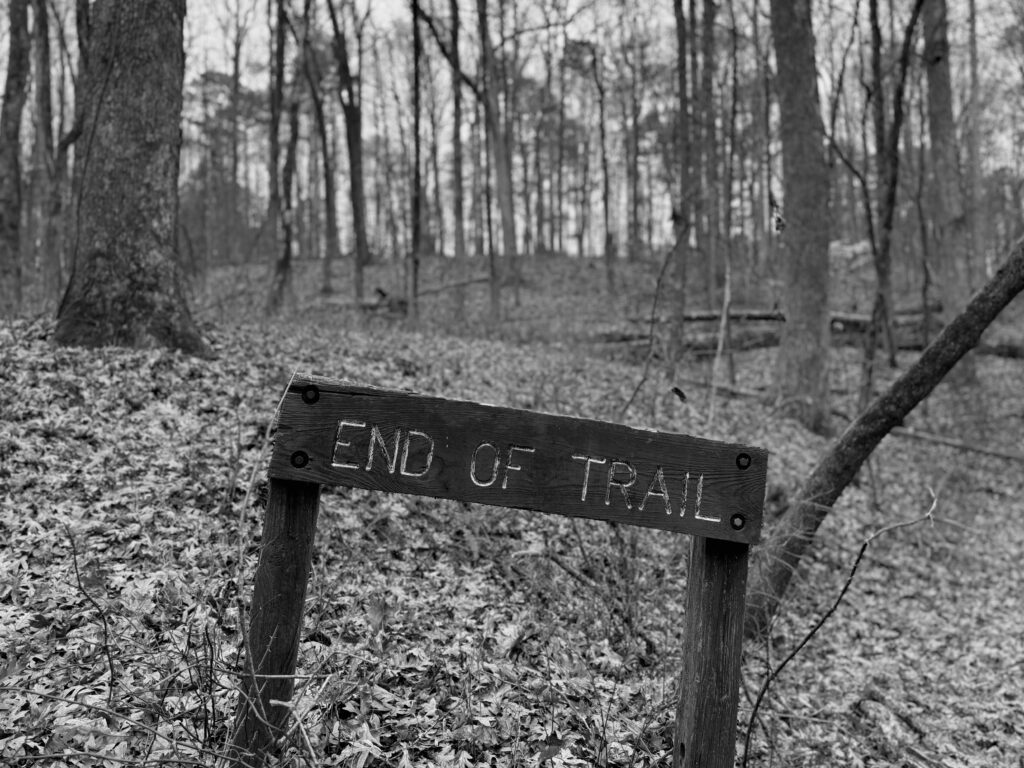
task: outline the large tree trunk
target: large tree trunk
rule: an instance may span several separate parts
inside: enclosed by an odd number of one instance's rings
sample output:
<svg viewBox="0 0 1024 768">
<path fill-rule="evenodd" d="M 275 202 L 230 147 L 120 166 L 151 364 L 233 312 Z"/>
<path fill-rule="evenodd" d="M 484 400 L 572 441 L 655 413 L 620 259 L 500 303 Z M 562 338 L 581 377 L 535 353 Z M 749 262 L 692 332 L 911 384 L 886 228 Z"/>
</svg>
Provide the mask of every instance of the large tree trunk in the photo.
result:
<svg viewBox="0 0 1024 768">
<path fill-rule="evenodd" d="M 611 223 L 611 204 L 610 167 L 607 146 L 607 129 L 606 94 L 602 72 L 603 68 L 598 46 L 592 44 L 590 48 L 592 71 L 598 98 L 598 120 L 600 151 L 602 171 L 602 220 L 604 237 L 603 252 L 606 269 L 606 288 L 610 297 L 614 294 L 615 239 Z"/>
<path fill-rule="evenodd" d="M 673 339 L 670 345 L 673 359 L 678 359 L 683 351 L 685 322 L 690 226 L 693 202 L 697 196 L 692 182 L 691 167 L 692 148 L 690 106 L 687 69 L 687 25 L 682 0 L 673 0 L 677 49 L 676 66 L 677 84 L 679 95 L 679 112 L 677 132 L 677 141 L 679 146 L 680 178 L 679 196 L 673 210 L 672 218 L 674 233 L 674 267 L 678 291 L 675 301 L 675 311 Z"/>
<path fill-rule="evenodd" d="M 501 222 L 503 255 L 507 266 L 515 265 L 516 259 L 516 237 L 512 180 L 509 160 L 508 139 L 500 118 L 497 95 L 498 86 L 496 68 L 487 23 L 487 0 L 477 0 L 477 10 L 483 68 L 482 96 L 485 126 L 490 140 L 491 155 L 494 162 L 495 191 L 497 196 Z M 501 318 L 500 292 L 492 291 L 491 319 L 497 321 Z"/>
<path fill-rule="evenodd" d="M 316 61 L 316 53 L 310 41 L 312 32 L 309 14 L 311 3 L 307 0 L 305 18 L 303 44 L 304 48 L 303 57 L 306 79 L 309 86 L 315 121 L 321 151 L 326 227 L 326 249 L 322 272 L 321 293 L 330 295 L 333 291 L 331 268 L 340 258 L 341 252 L 337 215 L 337 205 L 335 185 L 334 160 L 328 129 L 329 123 L 321 90 L 323 78 Z"/>
<path fill-rule="evenodd" d="M 339 84 L 339 97 L 341 102 L 346 132 L 346 143 L 349 160 L 350 197 L 355 241 L 354 274 L 354 291 L 357 301 L 364 297 L 364 270 L 370 261 L 370 252 L 367 234 L 367 208 L 363 164 L 361 101 L 357 81 L 350 68 L 347 39 L 340 27 L 332 0 L 327 3 L 333 31 L 333 49 L 338 68 Z"/>
<path fill-rule="evenodd" d="M 244 228 L 241 224 L 247 220 L 248 211 L 241 206 L 239 191 L 243 185 L 239 181 L 241 162 L 241 151 L 239 135 L 242 94 L 241 74 L 242 70 L 242 50 L 248 30 L 250 9 L 243 15 L 241 2 L 235 6 L 232 21 L 231 54 L 231 78 L 229 112 L 230 131 L 229 140 L 230 162 L 230 176 L 226 203 L 229 217 L 226 228 L 228 233 L 227 254 L 228 262 L 236 265 L 240 251 L 240 239 Z"/>
<path fill-rule="evenodd" d="M 276 313 L 282 309 L 288 301 L 293 301 L 293 246 L 295 239 L 295 187 L 297 164 L 297 149 L 299 134 L 299 118 L 300 102 L 297 90 L 297 84 L 293 84 L 288 111 L 289 133 L 281 179 L 281 240 L 279 244 L 279 254 L 275 264 L 273 277 L 266 310 L 272 314 Z"/>
<path fill-rule="evenodd" d="M 782 408 L 819 434 L 828 430 L 827 356 L 829 345 L 828 301 L 829 173 L 824 146 L 824 133 L 818 96 L 810 0 L 771 0 L 771 22 L 777 62 L 784 173 L 783 187 L 787 226 L 783 242 L 786 254 L 782 266 L 784 311 L 787 317 L 777 360 L 775 385 Z"/>
<path fill-rule="evenodd" d="M 76 154 L 76 182 L 71 279 L 59 310 L 55 339 L 58 343 L 78 345 L 166 346 L 200 354 L 207 352 L 185 303 L 175 242 L 184 63 L 183 40 L 184 0 L 138 0 L 132 3 L 98 0 L 92 5 L 88 70 L 80 93 L 85 102 L 82 146 Z"/>
<path fill-rule="evenodd" d="M 58 222 L 60 218 L 62 206 L 53 128 L 53 120 L 50 49 L 49 40 L 49 9 L 46 0 L 34 0 L 33 7 L 35 15 L 34 46 L 36 79 L 35 90 L 36 116 L 36 154 L 37 172 L 34 182 L 37 186 L 40 219 L 39 262 L 42 272 L 43 299 L 46 303 L 58 301 L 63 283 L 63 271 L 61 266 Z"/>
<path fill-rule="evenodd" d="M 457 320 L 462 320 L 465 314 L 466 294 L 465 286 L 461 284 L 468 271 L 466 260 L 465 225 L 463 190 L 462 105 L 462 89 L 459 44 L 460 21 L 458 0 L 450 0 L 451 24 L 451 58 L 453 105 L 452 161 L 454 224 L 454 258 L 456 271 L 460 285 L 455 289 L 455 314 Z"/>
<path fill-rule="evenodd" d="M 702 255 L 706 270 L 707 305 L 709 309 L 716 305 L 720 226 L 720 211 L 722 203 L 722 194 L 719 188 L 719 141 L 716 125 L 715 82 L 716 58 L 715 31 L 718 6 L 714 0 L 704 0 L 701 23 L 701 45 L 702 61 L 700 94 L 702 131 L 700 149 L 702 160 L 704 186 L 701 191 L 703 214 L 698 223 Z"/>
<path fill-rule="evenodd" d="M 949 324 L 923 353 L 916 363 L 869 406 L 847 429 L 816 466 L 795 497 L 797 501 L 784 513 L 767 540 L 755 552 L 754 580 L 748 594 L 746 633 L 752 637 L 767 629 L 801 559 L 833 505 L 881 440 L 909 414 L 935 387 L 960 359 L 978 343 L 982 333 L 1008 303 L 1024 289 L 1024 239 L 1014 246 L 1007 262 L 970 302 L 966 309 Z"/>
<path fill-rule="evenodd" d="M 925 60 L 928 88 L 928 123 L 931 151 L 931 204 L 934 245 L 931 250 L 934 256 L 938 289 L 946 312 L 957 312 L 964 306 L 969 297 L 968 254 L 967 246 L 969 231 L 967 214 L 962 200 L 957 150 L 956 126 L 953 115 L 946 0 L 926 0 L 924 4 Z M 966 356 L 957 370 L 967 382 L 976 378 L 973 356 Z"/>
<path fill-rule="evenodd" d="M 30 44 L 27 17 L 28 0 L 11 0 L 9 7 L 10 32 L 7 75 L 0 112 L 0 317 L 16 315 L 20 308 L 22 297 L 22 270 L 20 248 L 21 183 L 20 160 L 20 127 L 29 71 Z"/>
<path fill-rule="evenodd" d="M 422 63 L 423 52 L 419 18 L 419 9 L 418 0 L 412 0 L 413 62 L 413 84 L 412 91 L 413 113 L 413 160 L 411 197 L 412 245 L 409 255 L 410 270 L 409 274 L 408 297 L 411 320 L 415 322 L 418 318 L 419 273 L 421 256 L 423 252 L 424 220 L 422 171 L 421 101 Z"/>
</svg>

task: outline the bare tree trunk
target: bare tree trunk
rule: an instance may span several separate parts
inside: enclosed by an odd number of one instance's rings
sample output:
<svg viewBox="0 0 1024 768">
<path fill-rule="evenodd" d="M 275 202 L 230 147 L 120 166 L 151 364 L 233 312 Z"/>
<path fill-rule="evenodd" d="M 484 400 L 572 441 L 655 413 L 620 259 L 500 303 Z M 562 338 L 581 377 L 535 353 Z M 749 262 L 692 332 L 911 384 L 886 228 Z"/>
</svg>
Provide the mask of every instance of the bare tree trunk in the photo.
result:
<svg viewBox="0 0 1024 768">
<path fill-rule="evenodd" d="M 430 57 L 425 57 L 424 62 L 427 66 L 429 104 L 427 113 L 430 130 L 429 157 L 429 171 L 433 178 L 433 190 L 430 196 L 432 204 L 425 212 L 428 218 L 428 254 L 444 257 L 446 237 L 445 220 L 444 214 L 445 210 L 442 177 L 440 169 L 440 108 L 438 90 L 432 73 Z"/>
<path fill-rule="evenodd" d="M 878 0 L 870 0 L 872 95 L 872 103 L 879 196 L 877 217 L 879 224 L 878 243 L 873 245 L 876 280 L 876 294 L 873 313 L 875 319 L 872 330 L 867 337 L 865 352 L 867 376 L 864 385 L 866 394 L 869 390 L 878 333 L 882 333 L 891 366 L 895 367 L 895 345 L 892 329 L 893 309 L 892 286 L 892 225 L 895 206 L 896 179 L 899 160 L 898 152 L 889 152 L 891 137 L 898 137 L 900 128 L 895 121 L 890 130 L 886 127 L 884 85 L 882 74 L 882 41 L 878 13 Z M 894 109 L 902 109 L 902 103 L 898 107 L 894 98 Z M 893 186 L 890 191 L 890 179 Z"/>
<path fill-rule="evenodd" d="M 412 226 L 412 247 L 409 255 L 410 279 L 408 298 L 409 302 L 410 318 L 415 322 L 418 318 L 419 268 L 423 245 L 422 173 L 421 148 L 421 71 L 423 54 L 418 7 L 418 0 L 411 0 L 412 6 L 413 53 L 413 146 L 414 154 L 412 174 L 411 206 Z"/>
<path fill-rule="evenodd" d="M 863 363 L 864 371 L 859 408 L 865 408 L 871 396 L 875 351 L 878 333 L 883 333 L 891 367 L 895 367 L 895 344 L 892 333 L 891 252 L 900 165 L 899 139 L 904 117 L 904 95 L 912 48 L 914 33 L 924 0 L 915 0 L 904 34 L 899 61 L 899 68 L 892 101 L 893 118 L 892 125 L 886 128 L 884 110 L 885 104 L 881 74 L 881 35 L 878 19 L 877 0 L 870 0 L 869 7 L 872 33 L 872 78 L 874 93 L 873 115 L 878 173 L 877 188 L 874 215 L 866 182 L 861 178 L 863 194 L 866 200 L 865 213 L 873 251 L 876 276 L 876 289 L 871 330 L 866 336 Z M 865 134 L 863 150 L 866 159 L 869 155 Z"/>
<path fill-rule="evenodd" d="M 346 131 L 346 141 L 349 160 L 350 194 L 355 242 L 354 275 L 354 291 L 357 301 L 364 297 L 364 270 L 371 258 L 367 233 L 367 211 L 363 162 L 361 98 L 357 80 L 351 72 L 347 40 L 339 24 L 333 1 L 328 0 L 327 4 L 333 32 L 333 49 L 338 69 L 339 91 Z"/>
<path fill-rule="evenodd" d="M 978 342 L 984 330 L 1024 288 L 1024 239 L 1014 246 L 1005 265 L 974 297 L 963 312 L 950 322 L 910 368 L 865 410 L 830 448 L 793 498 L 799 499 L 784 512 L 767 541 L 756 549 L 746 612 L 745 630 L 748 636 L 759 635 L 767 629 L 802 557 L 834 504 L 881 440 L 913 410 Z"/>
<path fill-rule="evenodd" d="M 291 297 L 293 277 L 293 247 L 295 236 L 295 199 L 294 190 L 297 165 L 297 147 L 299 135 L 299 113 L 300 103 L 297 84 L 293 84 L 288 111 L 289 134 L 281 180 L 281 233 L 280 254 L 276 262 L 267 307 L 268 312 L 272 314 L 278 312 Z"/>
<path fill-rule="evenodd" d="M 598 47 L 592 44 L 590 48 L 592 73 L 598 97 L 598 121 L 602 176 L 602 219 L 604 238 L 604 258 L 606 269 L 606 288 L 610 297 L 614 290 L 615 252 L 615 241 L 611 223 L 611 198 L 609 160 L 607 146 L 606 127 L 607 121 L 605 88 L 602 73 L 602 66 Z"/>
<path fill-rule="evenodd" d="M 487 150 L 482 146 L 481 135 L 481 125 L 480 106 L 478 101 L 474 106 L 474 117 L 471 134 L 471 150 L 473 162 L 471 185 L 471 216 L 473 220 L 474 244 L 474 253 L 477 258 L 483 258 L 485 247 L 485 218 L 483 206 L 483 196 L 484 188 L 487 183 L 484 176 L 483 153 Z"/>
<path fill-rule="evenodd" d="M 565 212 L 564 201 L 565 155 L 566 92 L 566 69 L 565 56 L 559 58 L 559 90 L 558 119 L 556 133 L 557 142 L 556 153 L 556 176 L 553 191 L 554 196 L 550 206 L 552 221 L 552 249 L 561 254 L 565 253 L 564 230 L 564 216 Z"/>
<path fill-rule="evenodd" d="M 968 264 L 971 287 L 978 284 L 977 273 L 984 275 L 987 250 L 982 230 L 982 223 L 980 207 L 980 181 L 982 177 L 980 143 L 980 121 L 981 117 L 977 23 L 977 0 L 969 0 L 969 62 L 970 78 L 966 138 L 967 148 L 966 173 L 967 212 L 970 232 L 970 254 L 974 257 Z"/>
<path fill-rule="evenodd" d="M 279 254 L 281 227 L 280 143 L 280 125 L 283 105 L 284 69 L 287 19 L 284 0 L 268 0 L 268 25 L 270 29 L 270 52 L 271 64 L 269 101 L 270 123 L 268 129 L 269 154 L 268 161 L 268 207 L 267 218 L 271 236 L 271 252 L 276 260 Z"/>
<path fill-rule="evenodd" d="M 677 139 L 680 146 L 679 156 L 681 161 L 680 186 L 673 212 L 675 274 L 678 292 L 675 302 L 675 325 L 671 347 L 673 358 L 678 359 L 683 350 L 688 274 L 689 242 L 692 204 L 697 191 L 693 188 L 692 163 L 692 145 L 690 105 L 687 70 L 687 24 L 682 0 L 672 0 L 675 20 L 677 52 L 676 63 L 677 85 L 679 97 L 679 122 L 677 132 Z"/>
<path fill-rule="evenodd" d="M 624 97 L 624 109 L 625 147 L 628 200 L 626 260 L 636 259 L 641 253 L 640 220 L 641 195 L 640 188 L 640 124 L 642 101 L 643 72 L 645 67 L 644 52 L 637 28 L 635 8 L 628 10 L 632 14 L 627 24 L 625 16 L 629 4 L 622 4 L 621 30 L 623 35 L 629 35 L 629 39 L 623 40 L 623 60 L 629 72 L 628 79 L 629 88 Z"/>
<path fill-rule="evenodd" d="M 56 147 L 54 142 L 51 74 L 51 58 L 49 40 L 49 9 L 46 0 L 32 0 L 35 14 L 36 124 L 37 177 L 36 181 L 41 221 L 39 250 L 40 254 L 39 262 L 42 272 L 43 298 L 45 302 L 58 302 L 63 284 L 63 271 L 61 266 L 58 222 L 62 211 L 61 188 L 57 171 Z"/>
<path fill-rule="evenodd" d="M 20 244 L 20 221 L 22 196 L 20 158 L 20 128 L 22 111 L 27 97 L 27 84 L 30 66 L 30 42 L 28 24 L 28 0 L 11 0 L 8 9 L 10 31 L 7 74 L 0 114 L 0 317 L 13 316 L 21 309 L 23 271 Z"/>
<path fill-rule="evenodd" d="M 454 244 L 454 256 L 458 284 L 455 290 L 455 311 L 456 319 L 461 320 L 465 318 L 466 288 L 463 281 L 467 273 L 463 191 L 463 152 L 461 132 L 462 128 L 462 87 L 460 67 L 459 39 L 460 25 L 458 0 L 450 0 L 449 6 L 452 19 L 451 44 L 451 59 L 453 102 L 452 168 L 453 182 Z"/>
<path fill-rule="evenodd" d="M 290 282 L 291 258 L 290 226 L 286 231 L 282 201 L 282 185 L 280 161 L 280 124 L 284 103 L 285 57 L 287 18 L 286 0 L 275 0 L 271 38 L 272 54 L 269 143 L 269 186 L 268 217 L 273 235 L 272 242 L 272 252 L 274 256 L 274 270 L 266 305 L 268 312 L 276 312 L 281 308 Z"/>
<path fill-rule="evenodd" d="M 715 305 L 717 282 L 718 258 L 718 243 L 720 226 L 719 213 L 723 195 L 719 189 L 718 162 L 718 141 L 714 103 L 715 43 L 714 35 L 717 6 L 714 0 L 704 0 L 702 18 L 701 114 L 702 118 L 701 154 L 703 158 L 703 186 L 701 194 L 704 200 L 705 215 L 701 231 L 703 235 L 703 257 L 705 261 L 707 285 L 707 304 L 709 308 Z"/>
<path fill-rule="evenodd" d="M 965 305 L 969 294 L 968 261 L 968 219 L 960 191 L 960 174 L 957 159 L 957 141 L 952 102 L 946 0 L 924 0 L 925 62 L 928 86 L 928 125 L 931 149 L 933 231 L 934 243 L 933 251 L 939 292 L 945 312 L 956 312 Z M 959 364 L 957 377 L 964 383 L 977 379 L 973 356 L 967 356 Z"/>
<path fill-rule="evenodd" d="M 341 250 L 337 217 L 337 206 L 334 171 L 334 161 L 331 150 L 332 144 L 329 139 L 328 124 L 323 98 L 321 92 L 322 79 L 310 41 L 311 23 L 309 16 L 311 1 L 307 0 L 306 18 L 303 41 L 304 50 L 303 57 L 305 75 L 309 87 L 321 152 L 326 226 L 326 249 L 322 271 L 321 293 L 328 294 L 333 292 L 331 272 L 332 264 L 340 260 Z"/>
<path fill-rule="evenodd" d="M 578 155 L 581 159 L 582 167 L 579 172 L 580 176 L 578 188 L 578 217 L 576 237 L 577 241 L 577 253 L 581 258 L 586 254 L 587 238 L 589 231 L 590 207 L 591 192 L 590 187 L 590 160 L 591 154 L 589 134 L 585 132 L 580 144 Z"/>
<path fill-rule="evenodd" d="M 60 344 L 81 345 L 169 346 L 197 355 L 208 352 L 186 307 L 175 243 L 184 64 L 183 41 L 184 0 L 138 0 L 130 4 L 99 0 L 92 5 L 87 77 L 80 85 L 84 107 L 84 151 L 76 154 L 76 187 L 71 278 L 58 313 L 55 341 Z"/>
<path fill-rule="evenodd" d="M 828 431 L 828 383 L 827 360 L 829 344 L 828 296 L 829 292 L 828 248 L 829 234 L 829 171 L 824 146 L 824 131 L 819 103 L 810 0 L 771 0 L 771 25 L 776 49 L 784 173 L 783 186 L 788 225 L 783 243 L 787 253 L 783 265 L 785 323 L 776 365 L 775 388 L 782 408 L 815 432 L 823 433 Z"/>
<path fill-rule="evenodd" d="M 476 0 L 483 70 L 482 92 L 485 124 L 490 143 L 494 166 L 495 189 L 501 221 L 503 254 L 507 265 L 515 264 L 517 251 L 512 181 L 509 160 L 508 139 L 500 118 L 497 96 L 497 74 L 487 21 L 487 0 Z M 491 319 L 497 322 L 501 317 L 500 293 L 494 292 L 492 296 Z"/>
</svg>

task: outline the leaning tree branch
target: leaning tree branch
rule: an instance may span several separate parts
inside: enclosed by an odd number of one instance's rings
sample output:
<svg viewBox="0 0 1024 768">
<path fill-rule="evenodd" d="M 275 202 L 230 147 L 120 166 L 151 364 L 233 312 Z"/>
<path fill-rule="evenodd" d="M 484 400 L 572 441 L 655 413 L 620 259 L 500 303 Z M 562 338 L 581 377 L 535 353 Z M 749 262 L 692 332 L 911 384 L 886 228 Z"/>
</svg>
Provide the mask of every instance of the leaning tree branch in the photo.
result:
<svg viewBox="0 0 1024 768">
<path fill-rule="evenodd" d="M 416 4 L 415 11 L 418 18 L 426 23 L 432 36 L 446 60 L 454 67 L 454 53 L 444 40 L 432 16 L 425 11 L 420 6 Z M 481 102 L 484 98 L 484 93 L 477 81 L 464 72 L 460 67 L 456 71 L 463 82 Z"/>
<path fill-rule="evenodd" d="M 756 553 L 753 585 L 748 594 L 745 628 L 747 636 L 757 636 L 767 628 L 783 597 L 798 564 L 833 505 L 881 440 L 896 427 L 936 386 L 961 358 L 977 344 L 983 332 L 1010 301 L 1024 289 L 1024 242 L 1024 237 L 1014 245 L 1006 262 L 993 278 L 977 293 L 962 313 L 949 323 L 909 369 L 857 417 L 812 471 L 794 501 L 781 517 L 777 529 Z"/>
</svg>

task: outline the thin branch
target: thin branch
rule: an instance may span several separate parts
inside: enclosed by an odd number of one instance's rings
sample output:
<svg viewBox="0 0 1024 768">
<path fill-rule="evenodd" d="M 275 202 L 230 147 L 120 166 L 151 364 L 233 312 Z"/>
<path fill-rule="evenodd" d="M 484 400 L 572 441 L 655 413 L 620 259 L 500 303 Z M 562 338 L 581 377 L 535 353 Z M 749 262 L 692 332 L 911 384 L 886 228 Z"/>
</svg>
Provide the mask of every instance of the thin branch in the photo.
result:
<svg viewBox="0 0 1024 768">
<path fill-rule="evenodd" d="M 648 349 L 642 374 L 632 392 L 630 397 L 620 410 L 618 417 L 619 422 L 623 419 L 635 400 L 640 390 L 646 382 L 654 355 L 655 326 L 658 322 L 657 309 L 663 281 L 673 254 L 675 250 L 670 248 L 667 251 L 657 279 L 654 297 L 652 304 L 649 325 L 649 336 Z"/>
<path fill-rule="evenodd" d="M 74 537 L 69 527 L 65 523 L 65 528 L 71 547 L 73 559 L 73 566 L 78 588 L 88 601 L 97 611 L 102 622 L 104 642 L 103 646 L 108 665 L 110 684 L 108 691 L 108 706 L 112 706 L 114 690 L 117 682 L 116 672 L 111 651 L 110 628 L 105 611 L 86 589 L 83 583 L 79 569 L 77 549 Z"/>
<path fill-rule="evenodd" d="M 937 495 L 929 488 L 933 500 L 927 512 L 918 518 L 889 525 L 874 532 L 862 543 L 845 583 L 829 609 L 825 612 L 792 651 L 780 662 L 778 666 L 765 677 L 754 703 L 748 722 L 744 744 L 743 768 L 747 767 L 750 751 L 751 732 L 760 706 L 770 686 L 783 670 L 800 652 L 834 613 L 838 608 L 852 584 L 856 573 L 869 545 L 877 538 L 884 534 L 898 529 L 912 526 L 927 520 L 933 520 L 933 514 L 937 505 Z"/>
<path fill-rule="evenodd" d="M 418 18 L 426 23 L 431 34 L 445 59 L 455 68 L 453 52 L 444 39 L 439 30 L 433 17 L 418 4 L 414 7 Z M 480 85 L 464 71 L 460 67 L 457 71 L 460 78 L 464 83 L 473 92 L 477 99 L 483 102 L 485 98 L 484 92 Z"/>
</svg>

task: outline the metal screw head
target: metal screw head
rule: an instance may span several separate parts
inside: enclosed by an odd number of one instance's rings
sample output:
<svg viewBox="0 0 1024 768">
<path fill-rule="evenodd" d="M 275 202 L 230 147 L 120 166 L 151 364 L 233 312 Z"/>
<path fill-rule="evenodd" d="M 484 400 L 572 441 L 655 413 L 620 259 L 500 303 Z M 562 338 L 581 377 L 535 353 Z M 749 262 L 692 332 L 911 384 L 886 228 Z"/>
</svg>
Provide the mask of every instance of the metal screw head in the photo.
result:
<svg viewBox="0 0 1024 768">
<path fill-rule="evenodd" d="M 316 403 L 319 399 L 319 389 L 314 385 L 307 385 L 302 391 L 302 400 L 306 403 L 311 405 Z"/>
<path fill-rule="evenodd" d="M 731 518 L 730 523 L 732 528 L 738 531 L 742 529 L 745 525 L 745 519 L 742 515 L 738 514 L 734 514 Z"/>
<path fill-rule="evenodd" d="M 750 455 L 746 453 L 740 453 L 736 458 L 736 463 L 737 467 L 741 470 L 745 470 L 751 466 L 752 460 Z"/>
<path fill-rule="evenodd" d="M 292 465 L 297 468 L 304 468 L 309 462 L 309 455 L 303 451 L 296 451 L 291 456 L 290 460 Z"/>
</svg>

